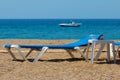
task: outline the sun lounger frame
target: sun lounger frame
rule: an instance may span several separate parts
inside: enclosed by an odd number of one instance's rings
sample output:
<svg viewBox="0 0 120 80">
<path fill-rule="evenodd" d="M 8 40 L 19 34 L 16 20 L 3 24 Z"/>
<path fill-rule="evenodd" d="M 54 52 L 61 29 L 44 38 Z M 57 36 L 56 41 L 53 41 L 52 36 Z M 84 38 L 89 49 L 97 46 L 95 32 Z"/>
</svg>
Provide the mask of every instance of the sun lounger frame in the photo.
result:
<svg viewBox="0 0 120 80">
<path fill-rule="evenodd" d="M 22 52 L 21 47 L 19 45 L 11 45 L 11 48 L 7 48 L 8 51 L 12 57 L 12 56 L 13 60 L 17 60 L 16 56 L 14 55 L 14 52 L 12 51 L 12 48 L 15 48 L 18 51 L 19 54 L 23 58 L 23 60 L 27 61 L 27 58 L 32 53 L 33 50 L 37 50 L 33 48 L 30 48 L 30 50 L 26 53 L 26 56 L 25 53 Z M 71 53 L 71 50 L 76 50 L 77 52 L 81 54 L 81 57 L 83 57 L 84 59 L 86 59 L 85 53 L 87 48 L 87 46 L 82 46 L 82 47 L 75 47 L 74 49 L 63 49 L 66 50 L 72 58 L 74 58 L 73 54 Z M 41 57 L 50 48 L 45 46 L 45 47 L 42 47 L 41 49 L 40 48 L 38 53 L 34 59 L 33 62 L 37 62 Z M 81 49 L 85 49 L 82 52 Z M 38 50 L 38 49 L 37 49 Z"/>
</svg>

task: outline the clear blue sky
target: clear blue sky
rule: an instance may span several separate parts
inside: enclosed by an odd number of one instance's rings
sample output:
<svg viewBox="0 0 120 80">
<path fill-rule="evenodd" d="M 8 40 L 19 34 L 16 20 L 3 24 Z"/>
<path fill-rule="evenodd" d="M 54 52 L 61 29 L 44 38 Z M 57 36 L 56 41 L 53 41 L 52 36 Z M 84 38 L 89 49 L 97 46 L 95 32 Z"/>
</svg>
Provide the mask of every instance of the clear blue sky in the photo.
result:
<svg viewBox="0 0 120 80">
<path fill-rule="evenodd" d="M 18 18 L 27 19 L 33 19 L 53 18 L 78 18 L 82 19 L 95 18 L 107 18 L 105 19 L 115 18 L 120 19 L 120 0 L 0 0 L 0 19 L 14 19 Z"/>
</svg>

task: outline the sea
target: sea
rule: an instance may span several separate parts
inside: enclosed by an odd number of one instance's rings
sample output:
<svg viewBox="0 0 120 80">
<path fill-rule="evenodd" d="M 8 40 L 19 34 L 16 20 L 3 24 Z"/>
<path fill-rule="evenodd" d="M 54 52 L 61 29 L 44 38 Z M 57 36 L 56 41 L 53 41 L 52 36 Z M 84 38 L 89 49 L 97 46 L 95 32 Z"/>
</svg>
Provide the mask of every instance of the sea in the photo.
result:
<svg viewBox="0 0 120 80">
<path fill-rule="evenodd" d="M 79 39 L 83 38 L 88 35 L 95 34 L 103 34 L 105 39 L 112 40 L 119 40 L 120 38 L 120 19 L 0 19 L 0 39 L 36 39 L 51 40 L 56 39 L 54 40 L 73 39 Z M 69 22 L 74 21 L 78 23 L 82 23 L 83 24 L 79 27 L 62 27 L 58 25 L 61 23 L 71 23 Z"/>
</svg>

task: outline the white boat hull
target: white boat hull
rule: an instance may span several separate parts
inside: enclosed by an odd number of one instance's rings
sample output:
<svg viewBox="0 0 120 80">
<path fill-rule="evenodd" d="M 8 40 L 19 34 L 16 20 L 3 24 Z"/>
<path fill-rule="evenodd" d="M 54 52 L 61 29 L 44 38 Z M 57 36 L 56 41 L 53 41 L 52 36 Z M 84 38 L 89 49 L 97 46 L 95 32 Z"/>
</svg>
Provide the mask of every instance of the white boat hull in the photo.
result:
<svg viewBox="0 0 120 80">
<path fill-rule="evenodd" d="M 70 24 L 72 23 L 65 24 L 67 23 L 63 23 L 58 25 L 61 25 L 59 26 L 66 27 L 79 27 L 80 25 L 80 23 Z"/>
<path fill-rule="evenodd" d="M 78 27 L 82 24 L 80 23 L 73 22 L 69 23 L 63 23 L 59 24 L 59 26 L 66 27 Z"/>
</svg>

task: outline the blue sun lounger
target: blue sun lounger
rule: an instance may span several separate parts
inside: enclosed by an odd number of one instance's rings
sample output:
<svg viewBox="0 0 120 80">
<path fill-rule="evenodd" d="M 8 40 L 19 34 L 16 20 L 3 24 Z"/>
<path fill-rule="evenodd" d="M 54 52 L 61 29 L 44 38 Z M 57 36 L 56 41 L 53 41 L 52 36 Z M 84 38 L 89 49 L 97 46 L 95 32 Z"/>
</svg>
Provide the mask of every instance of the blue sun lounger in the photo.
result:
<svg viewBox="0 0 120 80">
<path fill-rule="evenodd" d="M 114 42 L 114 45 L 118 47 L 116 51 L 117 55 L 119 52 L 120 46 L 120 42 Z M 119 56 L 120 58 L 120 55 Z"/>
<path fill-rule="evenodd" d="M 39 60 L 37 59 L 41 59 L 40 58 L 47 50 L 48 49 L 64 49 L 73 57 L 72 53 L 71 55 L 71 50 L 77 50 L 80 54 L 81 52 L 81 56 L 85 58 L 84 54 L 83 56 L 83 51 L 82 53 L 80 49 L 83 48 L 85 51 L 87 49 L 88 41 L 89 40 L 93 38 L 91 35 L 88 36 L 78 41 L 72 43 L 60 45 L 20 45 L 6 44 L 5 43 L 4 48 L 6 48 L 13 58 L 14 60 L 18 60 L 17 59 L 13 53 L 11 49 L 14 48 L 17 50 L 24 60 L 27 60 L 27 56 L 34 50 L 40 50 L 40 51 L 36 57 L 34 58 L 33 62 L 37 62 Z M 98 40 L 103 39 L 103 35 L 101 34 L 97 34 L 99 35 L 94 35 L 94 39 L 95 38 Z M 30 49 L 31 49 L 26 55 L 20 50 L 21 48 Z"/>
</svg>

